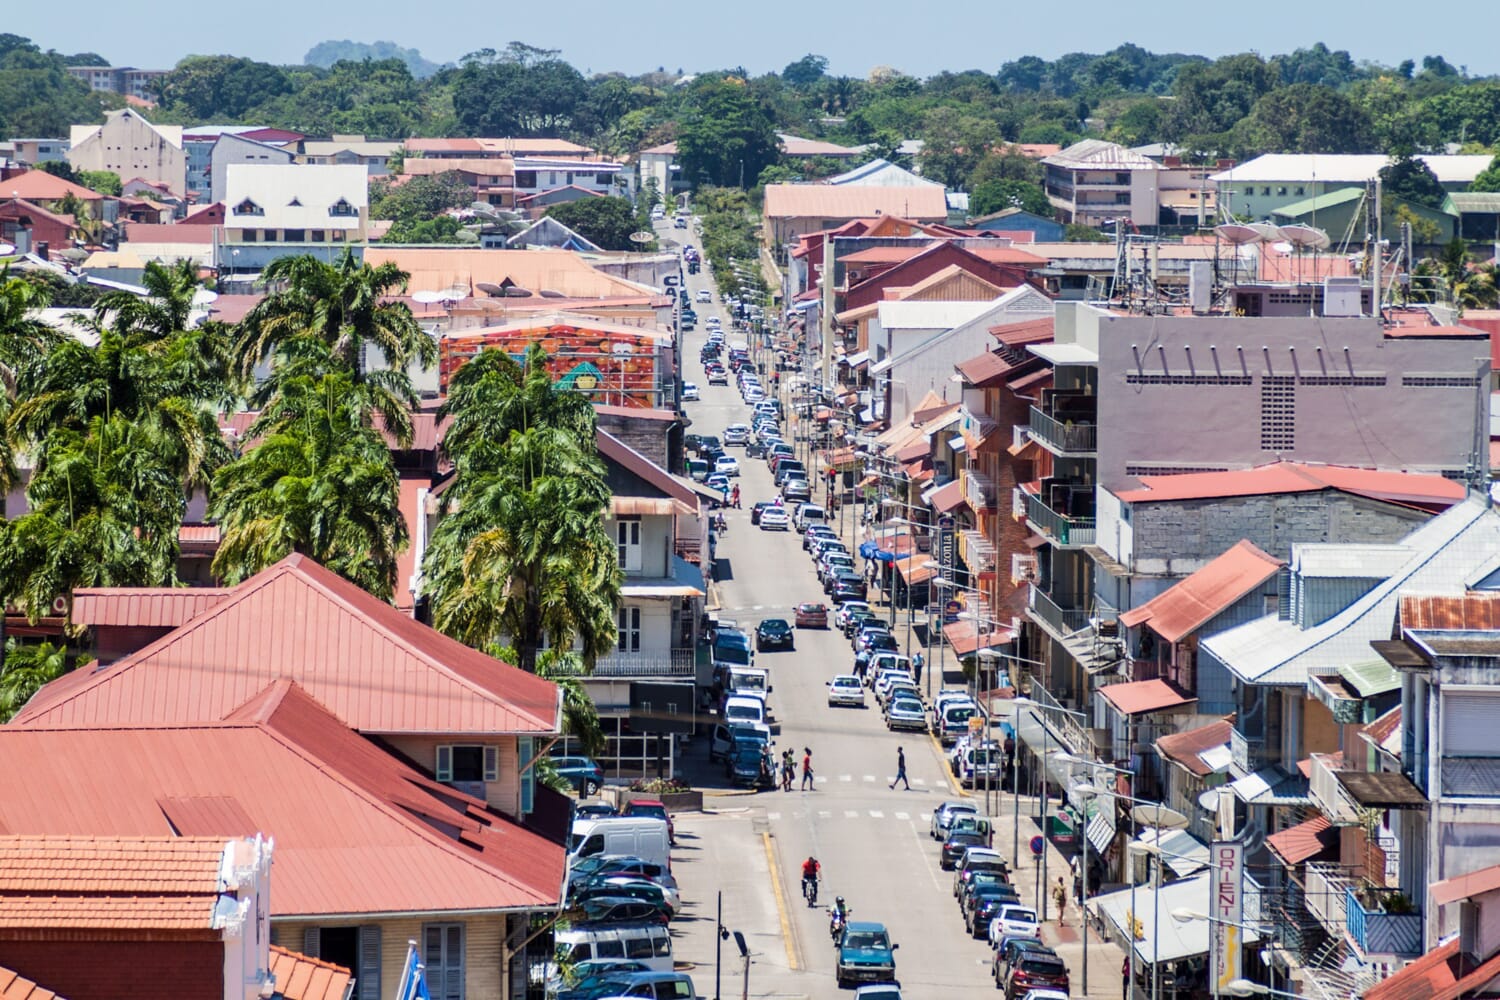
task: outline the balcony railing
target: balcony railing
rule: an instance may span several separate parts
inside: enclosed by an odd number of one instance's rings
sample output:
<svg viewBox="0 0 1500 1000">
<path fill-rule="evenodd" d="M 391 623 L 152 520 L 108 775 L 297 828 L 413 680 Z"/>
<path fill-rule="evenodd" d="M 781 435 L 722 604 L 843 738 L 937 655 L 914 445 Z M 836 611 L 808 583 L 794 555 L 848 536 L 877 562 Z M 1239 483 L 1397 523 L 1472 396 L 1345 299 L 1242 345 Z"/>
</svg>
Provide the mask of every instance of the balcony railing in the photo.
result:
<svg viewBox="0 0 1500 1000">
<path fill-rule="evenodd" d="M 1264 739 L 1248 737 L 1237 729 L 1232 729 L 1230 739 L 1232 759 L 1236 766 L 1246 771 L 1256 771 L 1266 765 Z"/>
<path fill-rule="evenodd" d="M 973 530 L 963 530 L 958 533 L 960 555 L 970 570 L 976 573 L 989 572 L 995 570 L 996 548 L 981 532 Z"/>
<path fill-rule="evenodd" d="M 1066 454 L 1092 454 L 1096 452 L 1096 426 L 1093 422 L 1061 421 L 1047 414 L 1034 405 L 1030 409 L 1030 435 L 1051 450 Z"/>
<path fill-rule="evenodd" d="M 970 507 L 976 512 L 990 512 L 996 508 L 996 488 L 994 482 L 978 471 L 971 467 L 965 469 L 963 475 L 965 494 Z"/>
<path fill-rule="evenodd" d="M 616 652 L 596 661 L 593 676 L 600 677 L 628 678 L 635 677 L 692 677 L 695 673 L 695 651 L 691 648 L 675 648 L 668 652 Z"/>
<path fill-rule="evenodd" d="M 1094 543 L 1096 535 L 1096 522 L 1094 517 L 1070 517 L 1059 513 L 1047 505 L 1039 495 L 1025 494 L 1027 509 L 1027 517 L 1037 531 L 1063 547 L 1077 547 Z"/>
<path fill-rule="evenodd" d="M 1365 908 L 1353 886 L 1346 889 L 1346 932 L 1363 955 L 1394 955 L 1400 957 L 1414 957 L 1422 953 L 1423 919 L 1419 912 L 1388 913 L 1379 903 L 1374 910 Z"/>
<path fill-rule="evenodd" d="M 1346 906 L 1348 891 L 1355 885 L 1341 866 L 1308 861 L 1305 866 L 1305 906 L 1331 936 L 1342 937 L 1347 923 Z"/>
<path fill-rule="evenodd" d="M 1064 608 L 1038 587 L 1033 585 L 1029 589 L 1029 609 L 1033 617 L 1061 636 L 1069 636 L 1089 626 L 1089 616 L 1086 609 L 1072 607 Z"/>
<path fill-rule="evenodd" d="M 1314 801 L 1333 825 L 1348 825 L 1359 822 L 1358 809 L 1336 778 L 1334 768 L 1328 755 L 1313 753 L 1311 757 L 1310 792 Z"/>
</svg>

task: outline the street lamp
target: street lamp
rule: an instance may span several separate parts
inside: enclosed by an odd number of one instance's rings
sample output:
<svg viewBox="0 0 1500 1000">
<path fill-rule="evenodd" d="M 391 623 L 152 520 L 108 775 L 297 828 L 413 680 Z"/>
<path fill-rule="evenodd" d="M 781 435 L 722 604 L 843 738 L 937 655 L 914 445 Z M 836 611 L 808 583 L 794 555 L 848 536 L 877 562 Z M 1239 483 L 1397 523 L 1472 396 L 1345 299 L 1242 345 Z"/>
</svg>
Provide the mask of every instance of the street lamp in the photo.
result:
<svg viewBox="0 0 1500 1000">
<path fill-rule="evenodd" d="M 1277 927 L 1274 923 L 1266 924 L 1251 924 L 1218 917 L 1187 907 L 1177 907 L 1168 912 L 1175 921 L 1184 922 L 1194 920 L 1203 920 L 1254 932 L 1259 935 L 1271 937 L 1273 950 L 1277 936 Z M 1295 996 L 1295 994 L 1284 993 L 1266 985 L 1259 984 L 1243 978 L 1236 978 L 1221 986 L 1221 992 L 1233 996 L 1247 997 L 1253 993 L 1280 996 Z M 1270 970 L 1274 981 L 1274 963 L 1263 951 L 1262 958 Z"/>
</svg>

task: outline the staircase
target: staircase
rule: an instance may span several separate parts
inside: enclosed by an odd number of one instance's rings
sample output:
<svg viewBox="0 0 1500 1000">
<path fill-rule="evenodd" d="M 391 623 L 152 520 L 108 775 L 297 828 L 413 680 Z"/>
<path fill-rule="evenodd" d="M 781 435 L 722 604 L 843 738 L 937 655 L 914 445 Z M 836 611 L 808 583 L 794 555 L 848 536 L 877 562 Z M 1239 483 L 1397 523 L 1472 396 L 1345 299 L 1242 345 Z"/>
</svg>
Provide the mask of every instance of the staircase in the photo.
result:
<svg viewBox="0 0 1500 1000">
<path fill-rule="evenodd" d="M 1301 968 L 1292 970 L 1291 976 L 1304 984 L 1304 995 L 1321 1000 L 1354 1000 L 1394 970 L 1381 966 L 1360 966 L 1360 971 L 1346 971 L 1344 965 L 1351 951 L 1341 936 L 1330 936 Z"/>
</svg>

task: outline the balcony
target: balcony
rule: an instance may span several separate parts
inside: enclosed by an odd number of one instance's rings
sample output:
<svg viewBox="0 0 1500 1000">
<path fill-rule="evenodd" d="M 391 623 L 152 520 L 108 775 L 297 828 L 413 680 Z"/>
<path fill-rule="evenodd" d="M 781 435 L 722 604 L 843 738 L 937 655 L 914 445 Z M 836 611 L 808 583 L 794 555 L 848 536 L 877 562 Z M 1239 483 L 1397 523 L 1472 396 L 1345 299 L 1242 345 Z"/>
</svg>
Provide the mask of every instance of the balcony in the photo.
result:
<svg viewBox="0 0 1500 1000">
<path fill-rule="evenodd" d="M 991 572 L 996 568 L 996 548 L 980 531 L 963 530 L 958 532 L 958 544 L 959 554 L 967 567 L 976 574 Z"/>
<path fill-rule="evenodd" d="M 1329 935 L 1336 938 L 1343 936 L 1347 921 L 1346 912 L 1348 893 L 1355 884 L 1342 866 L 1316 862 L 1307 862 L 1305 866 L 1305 885 L 1304 896 L 1306 908 L 1318 921 Z"/>
<path fill-rule="evenodd" d="M 696 657 L 694 648 L 675 648 L 669 651 L 633 652 L 617 652 L 601 658 L 596 661 L 592 677 L 627 678 L 694 677 L 696 668 Z"/>
<path fill-rule="evenodd" d="M 1358 891 L 1351 885 L 1346 890 L 1346 934 L 1364 956 L 1383 955 L 1411 958 L 1423 953 L 1423 917 L 1401 894 L 1369 889 Z M 1369 902 L 1373 909 L 1366 909 L 1365 901 Z"/>
<path fill-rule="evenodd" d="M 1030 436 L 1056 454 L 1085 456 L 1096 454 L 1096 426 L 1092 421 L 1084 423 L 1071 420 L 1058 420 L 1048 415 L 1035 405 L 1030 410 Z"/>
<path fill-rule="evenodd" d="M 1314 753 L 1311 757 L 1310 792 L 1314 802 L 1331 823 L 1338 826 L 1355 824 L 1359 822 L 1359 809 L 1334 775 L 1343 759 L 1339 756 Z"/>
<path fill-rule="evenodd" d="M 1029 588 L 1028 610 L 1031 616 L 1035 620 L 1060 641 L 1089 627 L 1089 614 L 1086 609 L 1078 607 L 1063 607 L 1044 591 L 1034 585 Z"/>
<path fill-rule="evenodd" d="M 1026 516 L 1033 529 L 1045 536 L 1061 547 L 1072 548 L 1093 544 L 1096 536 L 1093 488 L 1084 484 L 1043 480 L 1042 495 L 1024 494 L 1026 503 Z"/>
<path fill-rule="evenodd" d="M 992 480 L 971 467 L 964 469 L 962 475 L 966 498 L 969 505 L 976 513 L 990 513 L 996 509 L 996 487 Z"/>
<path fill-rule="evenodd" d="M 1235 766 L 1247 772 L 1255 772 L 1268 764 L 1264 739 L 1248 737 L 1238 729 L 1232 729 L 1230 740 L 1232 759 Z"/>
</svg>

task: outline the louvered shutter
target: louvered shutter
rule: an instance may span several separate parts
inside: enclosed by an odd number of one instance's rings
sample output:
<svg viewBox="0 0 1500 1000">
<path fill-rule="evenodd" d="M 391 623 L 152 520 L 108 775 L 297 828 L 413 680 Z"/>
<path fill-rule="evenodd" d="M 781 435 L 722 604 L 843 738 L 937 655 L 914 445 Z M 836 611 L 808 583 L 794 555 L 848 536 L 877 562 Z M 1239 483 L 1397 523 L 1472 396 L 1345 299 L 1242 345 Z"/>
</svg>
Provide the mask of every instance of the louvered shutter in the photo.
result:
<svg viewBox="0 0 1500 1000">
<path fill-rule="evenodd" d="M 1487 692 L 1446 692 L 1442 699 L 1443 723 L 1443 741 L 1442 752 L 1445 757 L 1489 757 L 1498 755 L 1495 734 L 1496 720 L 1500 720 L 1500 694 Z"/>
<path fill-rule="evenodd" d="M 483 761 L 484 781 L 489 782 L 499 781 L 499 746 L 488 745 L 483 748 Z"/>
<path fill-rule="evenodd" d="M 533 737 L 522 737 L 518 739 L 520 756 L 519 765 L 523 770 L 521 788 L 521 810 L 523 816 L 532 812 L 534 794 L 535 768 L 528 767 L 533 757 L 534 751 Z"/>
<path fill-rule="evenodd" d="M 314 927 L 304 928 L 304 936 L 303 945 L 301 950 L 304 955 L 311 958 L 320 958 L 320 928 Z"/>
<path fill-rule="evenodd" d="M 452 746 L 443 745 L 436 748 L 435 779 L 441 782 L 447 782 L 452 780 Z"/>
<path fill-rule="evenodd" d="M 359 966 L 357 974 L 357 987 L 358 1000 L 381 1000 L 381 928 L 377 925 L 361 925 L 358 929 Z"/>
</svg>

